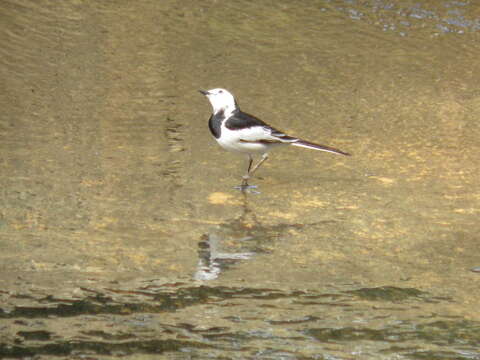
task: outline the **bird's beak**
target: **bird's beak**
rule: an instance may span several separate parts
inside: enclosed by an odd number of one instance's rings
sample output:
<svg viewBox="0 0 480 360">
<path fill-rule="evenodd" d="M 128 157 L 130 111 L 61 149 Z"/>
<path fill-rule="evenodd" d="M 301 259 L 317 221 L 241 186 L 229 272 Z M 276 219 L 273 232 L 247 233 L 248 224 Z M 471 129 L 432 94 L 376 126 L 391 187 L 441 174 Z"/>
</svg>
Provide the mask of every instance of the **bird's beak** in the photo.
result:
<svg viewBox="0 0 480 360">
<path fill-rule="evenodd" d="M 209 94 L 209 92 L 204 90 L 199 90 L 200 93 L 206 96 L 210 95 Z"/>
</svg>

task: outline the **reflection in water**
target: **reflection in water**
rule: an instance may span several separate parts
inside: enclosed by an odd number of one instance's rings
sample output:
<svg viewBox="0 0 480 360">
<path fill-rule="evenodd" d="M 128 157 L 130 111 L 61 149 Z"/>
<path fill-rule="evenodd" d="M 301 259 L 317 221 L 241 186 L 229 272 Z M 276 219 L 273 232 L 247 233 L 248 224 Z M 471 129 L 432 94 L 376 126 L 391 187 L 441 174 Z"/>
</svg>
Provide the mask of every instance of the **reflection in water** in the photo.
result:
<svg viewBox="0 0 480 360">
<path fill-rule="evenodd" d="M 269 252 L 268 247 L 290 229 L 300 229 L 312 226 L 331 223 L 335 221 L 329 220 L 320 221 L 313 223 L 283 223 L 272 225 L 266 225 L 261 223 L 257 218 L 256 214 L 250 207 L 248 201 L 250 195 L 248 191 L 241 191 L 242 198 L 241 213 L 238 217 L 219 224 L 209 234 L 204 234 L 198 244 L 199 248 L 198 252 L 199 260 L 196 273 L 194 275 L 194 279 L 199 280 L 212 280 L 218 278 L 221 272 L 241 260 L 248 260 L 255 254 Z"/>
<path fill-rule="evenodd" d="M 246 260 L 255 254 L 250 252 L 236 253 L 230 253 L 222 252 L 219 250 L 221 239 L 213 234 L 209 235 L 204 235 L 203 239 L 199 242 L 199 249 L 198 253 L 199 257 L 199 263 L 194 278 L 196 280 L 213 280 L 217 278 L 222 270 L 225 270 L 229 266 L 240 260 Z M 249 238 L 244 238 L 240 239 L 235 239 L 233 240 L 242 241 L 249 240 Z"/>
<path fill-rule="evenodd" d="M 219 276 L 221 271 L 226 269 L 231 265 L 241 260 L 247 260 L 260 250 L 252 245 L 267 240 L 265 236 L 267 235 L 256 218 L 255 214 L 248 205 L 248 192 L 242 191 L 242 212 L 238 218 L 226 221 L 218 226 L 217 229 L 208 234 L 203 235 L 199 243 L 199 262 L 197 271 L 193 278 L 197 280 L 211 280 L 215 279 Z M 235 252 L 228 252 L 220 251 L 221 246 L 226 247 L 232 241 L 234 242 Z M 254 251 L 238 252 L 238 247 L 248 249 Z"/>
</svg>

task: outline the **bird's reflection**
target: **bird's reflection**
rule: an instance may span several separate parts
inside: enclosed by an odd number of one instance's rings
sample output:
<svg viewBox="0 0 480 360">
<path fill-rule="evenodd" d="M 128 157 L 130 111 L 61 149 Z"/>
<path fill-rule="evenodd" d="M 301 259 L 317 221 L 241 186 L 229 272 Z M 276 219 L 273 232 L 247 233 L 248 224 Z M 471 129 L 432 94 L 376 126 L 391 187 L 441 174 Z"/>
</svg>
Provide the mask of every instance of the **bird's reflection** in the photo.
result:
<svg viewBox="0 0 480 360">
<path fill-rule="evenodd" d="M 196 272 L 194 276 L 194 280 L 212 280 L 217 278 L 222 270 L 226 268 L 230 265 L 240 260 L 246 260 L 255 254 L 252 252 L 222 252 L 220 249 L 221 238 L 214 234 L 205 234 L 199 244 L 199 248 L 198 253 L 199 257 L 199 261 Z"/>
<path fill-rule="evenodd" d="M 207 234 L 204 234 L 198 244 L 199 248 L 198 250 L 199 260 L 196 273 L 194 275 L 194 280 L 212 280 L 217 278 L 222 270 L 239 261 L 251 258 L 255 253 L 251 251 L 228 252 L 223 249 L 222 242 L 230 240 L 234 240 L 239 244 L 253 239 L 252 230 L 258 222 L 254 214 L 249 207 L 247 195 L 244 191 L 242 194 L 242 212 L 239 217 L 228 221 L 220 225 L 218 229 Z"/>
<path fill-rule="evenodd" d="M 269 245 L 288 229 L 303 227 L 305 224 L 288 224 L 262 225 L 258 220 L 254 212 L 249 205 L 247 192 L 242 192 L 242 203 L 241 207 L 242 211 L 240 216 L 224 222 L 202 236 L 198 245 L 199 262 L 193 278 L 197 280 L 212 280 L 218 278 L 221 272 L 239 261 L 247 260 L 256 254 L 269 252 Z"/>
</svg>

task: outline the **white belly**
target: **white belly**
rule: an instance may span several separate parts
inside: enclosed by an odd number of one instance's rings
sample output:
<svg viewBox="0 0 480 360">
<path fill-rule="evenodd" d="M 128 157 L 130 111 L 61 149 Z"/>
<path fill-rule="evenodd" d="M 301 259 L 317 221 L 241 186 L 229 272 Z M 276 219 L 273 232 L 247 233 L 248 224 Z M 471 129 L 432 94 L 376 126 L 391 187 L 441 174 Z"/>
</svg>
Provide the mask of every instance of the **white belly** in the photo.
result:
<svg viewBox="0 0 480 360">
<path fill-rule="evenodd" d="M 234 152 L 238 152 L 248 154 L 262 154 L 268 152 L 270 147 L 268 145 L 260 143 L 250 142 L 238 141 L 234 142 L 230 140 L 226 140 L 222 138 L 223 139 L 217 139 L 217 141 L 221 147 L 228 151 Z"/>
<path fill-rule="evenodd" d="M 271 148 L 272 144 L 258 142 L 258 140 L 264 139 L 265 134 L 260 127 L 257 131 L 251 129 L 239 130 L 230 130 L 222 125 L 220 138 L 216 139 L 220 146 L 229 151 L 250 154 L 262 154 L 267 152 Z"/>
</svg>

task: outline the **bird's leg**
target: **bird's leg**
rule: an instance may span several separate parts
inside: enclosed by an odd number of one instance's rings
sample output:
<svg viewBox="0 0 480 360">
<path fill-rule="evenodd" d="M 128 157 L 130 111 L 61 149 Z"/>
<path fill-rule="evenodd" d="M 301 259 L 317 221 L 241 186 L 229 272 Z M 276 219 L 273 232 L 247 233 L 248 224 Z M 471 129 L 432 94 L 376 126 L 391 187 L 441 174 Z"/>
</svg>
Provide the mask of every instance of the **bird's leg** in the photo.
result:
<svg viewBox="0 0 480 360">
<path fill-rule="evenodd" d="M 249 165 L 248 163 L 247 173 L 241 178 L 243 178 L 241 187 L 248 187 L 248 180 L 250 177 L 250 171 L 253 163 L 253 159 L 251 155 L 248 155 L 249 159 Z"/>
<path fill-rule="evenodd" d="M 240 190 L 245 193 L 250 192 L 258 194 L 258 192 L 254 190 L 257 187 L 254 185 L 249 185 L 248 182 L 249 178 L 252 173 L 251 168 L 252 170 L 253 160 L 252 155 L 248 155 L 248 161 L 249 161 L 248 165 L 247 172 L 242 178 L 243 179 L 241 185 L 234 187 L 239 190 Z"/>
<path fill-rule="evenodd" d="M 253 175 L 253 174 L 260 166 L 260 165 L 268 159 L 268 153 L 264 153 L 259 161 L 254 167 L 254 168 L 250 170 L 249 171 L 249 175 Z M 248 168 L 250 169 L 250 167 Z"/>
<path fill-rule="evenodd" d="M 242 191 L 251 191 L 255 193 L 259 193 L 250 189 L 254 189 L 257 187 L 254 185 L 250 185 L 249 186 L 248 181 L 255 171 L 259 168 L 262 163 L 268 159 L 268 154 L 264 153 L 258 163 L 252 168 L 253 163 L 253 159 L 251 155 L 249 155 L 249 163 L 247 171 L 247 174 L 243 176 L 242 184 L 236 188 L 241 190 Z"/>
</svg>

